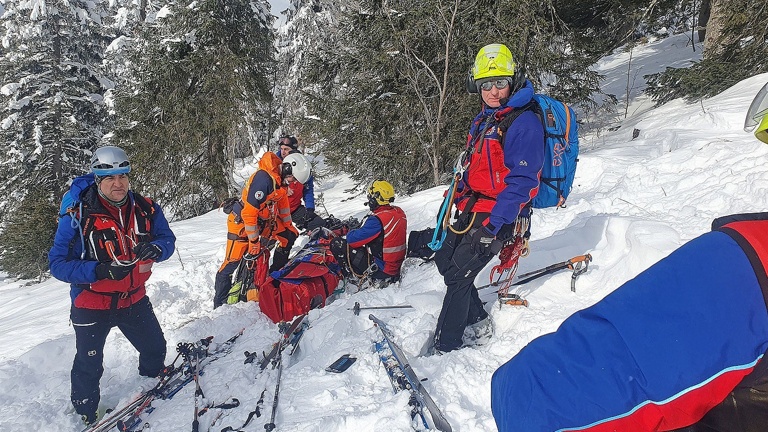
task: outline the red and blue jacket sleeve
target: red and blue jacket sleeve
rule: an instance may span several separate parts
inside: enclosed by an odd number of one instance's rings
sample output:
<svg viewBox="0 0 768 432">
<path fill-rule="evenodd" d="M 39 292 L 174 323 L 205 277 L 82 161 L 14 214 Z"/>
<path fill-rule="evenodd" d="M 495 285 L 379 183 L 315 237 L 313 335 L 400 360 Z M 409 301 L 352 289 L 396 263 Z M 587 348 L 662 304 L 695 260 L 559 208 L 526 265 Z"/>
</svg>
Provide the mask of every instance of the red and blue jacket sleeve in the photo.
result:
<svg viewBox="0 0 768 432">
<path fill-rule="evenodd" d="M 347 233 L 346 238 L 350 247 L 355 248 L 361 247 L 369 243 L 378 237 L 383 231 L 383 227 L 380 221 L 377 217 L 369 216 L 365 221 L 363 225 L 358 229 L 352 230 Z"/>
<path fill-rule="evenodd" d="M 536 338 L 494 373 L 491 384 L 491 407 L 499 432 L 556 431 L 640 431 L 671 430 L 691 425 L 724 399 L 741 380 L 753 370 L 768 348 L 768 312 L 757 267 L 764 277 L 765 271 L 736 240 L 724 232 L 711 232 L 689 242 L 617 289 L 593 306 L 575 313 L 563 322 L 556 332 Z"/>
<path fill-rule="evenodd" d="M 167 260 L 175 252 L 175 244 L 176 238 L 169 226 L 169 224 L 161 208 L 157 203 L 153 203 L 154 211 L 150 232 L 152 236 L 152 243 L 160 247 L 162 253 L 158 260 L 158 262 Z"/>
</svg>

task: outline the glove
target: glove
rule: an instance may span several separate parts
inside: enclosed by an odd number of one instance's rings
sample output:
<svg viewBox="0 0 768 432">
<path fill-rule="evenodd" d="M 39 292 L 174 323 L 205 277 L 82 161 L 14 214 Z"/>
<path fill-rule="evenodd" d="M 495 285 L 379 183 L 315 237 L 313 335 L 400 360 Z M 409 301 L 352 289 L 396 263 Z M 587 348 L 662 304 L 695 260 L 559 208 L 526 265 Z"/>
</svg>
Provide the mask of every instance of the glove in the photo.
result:
<svg viewBox="0 0 768 432">
<path fill-rule="evenodd" d="M 498 248 L 499 242 L 495 240 L 495 235 L 490 232 L 485 226 L 483 226 L 475 231 L 472 235 L 471 240 L 471 252 L 482 257 L 488 257 L 498 253 L 500 248 Z"/>
<path fill-rule="evenodd" d="M 234 205 L 238 202 L 239 198 L 227 198 L 222 202 L 221 206 L 224 213 L 229 214 L 233 211 Z"/>
<path fill-rule="evenodd" d="M 315 216 L 315 209 L 313 208 L 306 208 L 306 219 L 309 220 L 314 218 Z"/>
<path fill-rule="evenodd" d="M 257 254 L 245 253 L 242 258 L 245 261 L 255 261 L 257 257 Z"/>
<path fill-rule="evenodd" d="M 128 276 L 132 271 L 136 264 L 126 265 L 118 265 L 113 262 L 105 262 L 97 265 L 95 269 L 97 280 L 102 280 L 106 279 L 115 280 L 121 280 Z"/>
<path fill-rule="evenodd" d="M 261 247 L 260 240 L 254 241 L 249 243 L 249 248 L 246 255 L 251 255 L 255 257 L 255 256 L 259 254 Z"/>
<path fill-rule="evenodd" d="M 135 253 L 137 258 L 142 261 L 149 260 L 153 260 L 155 261 L 161 257 L 162 251 L 158 245 L 148 242 L 139 242 L 133 249 L 134 254 Z"/>
</svg>

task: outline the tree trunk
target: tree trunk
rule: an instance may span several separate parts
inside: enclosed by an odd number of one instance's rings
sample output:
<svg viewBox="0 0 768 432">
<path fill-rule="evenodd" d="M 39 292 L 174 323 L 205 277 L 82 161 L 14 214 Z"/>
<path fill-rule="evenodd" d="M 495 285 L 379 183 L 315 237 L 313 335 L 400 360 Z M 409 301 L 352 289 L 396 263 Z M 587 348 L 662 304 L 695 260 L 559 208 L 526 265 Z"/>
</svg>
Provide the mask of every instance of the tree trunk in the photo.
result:
<svg viewBox="0 0 768 432">
<path fill-rule="evenodd" d="M 710 11 L 709 18 L 706 25 L 706 35 L 704 51 L 703 55 L 705 59 L 717 55 L 721 50 L 723 45 L 722 34 L 722 29 L 725 18 L 727 4 L 727 0 L 710 0 Z"/>
<path fill-rule="evenodd" d="M 706 31 L 707 26 L 710 18 L 711 8 L 711 0 L 702 0 L 699 12 L 697 29 L 698 31 L 698 41 L 702 43 L 705 41 Z"/>
</svg>

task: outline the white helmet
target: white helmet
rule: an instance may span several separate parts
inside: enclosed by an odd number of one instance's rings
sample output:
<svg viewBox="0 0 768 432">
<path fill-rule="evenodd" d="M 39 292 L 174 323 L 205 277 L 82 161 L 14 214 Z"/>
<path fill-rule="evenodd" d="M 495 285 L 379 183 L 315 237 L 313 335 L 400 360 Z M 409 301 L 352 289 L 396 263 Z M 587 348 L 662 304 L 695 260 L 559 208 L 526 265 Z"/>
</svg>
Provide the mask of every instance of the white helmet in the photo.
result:
<svg viewBox="0 0 768 432">
<path fill-rule="evenodd" d="M 92 156 L 90 166 L 92 172 L 96 175 L 101 177 L 129 173 L 131 169 L 130 163 L 127 155 L 123 149 L 113 146 L 104 146 L 95 150 Z"/>
<path fill-rule="evenodd" d="M 283 159 L 282 170 L 282 176 L 283 178 L 288 175 L 292 175 L 299 183 L 304 184 L 307 182 L 311 174 L 311 167 L 309 162 L 303 154 L 299 153 L 293 153 L 288 155 Z"/>
</svg>

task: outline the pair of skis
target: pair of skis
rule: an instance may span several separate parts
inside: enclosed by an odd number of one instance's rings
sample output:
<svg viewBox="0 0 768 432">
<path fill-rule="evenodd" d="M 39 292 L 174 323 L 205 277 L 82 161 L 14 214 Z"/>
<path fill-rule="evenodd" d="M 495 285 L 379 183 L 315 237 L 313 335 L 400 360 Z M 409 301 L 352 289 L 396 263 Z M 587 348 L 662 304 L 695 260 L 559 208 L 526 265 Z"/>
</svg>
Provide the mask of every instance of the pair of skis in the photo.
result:
<svg viewBox="0 0 768 432">
<path fill-rule="evenodd" d="M 444 432 L 452 432 L 452 428 L 413 370 L 403 351 L 394 341 L 393 335 L 384 322 L 371 314 L 369 318 L 381 332 L 384 338 L 375 342 L 374 347 L 383 365 L 396 393 L 402 390 L 408 390 L 412 394 L 408 404 L 412 406 L 412 415 L 414 419 L 418 416 L 425 428 L 438 430 Z"/>
<path fill-rule="evenodd" d="M 196 368 L 198 374 L 203 367 L 229 353 L 235 341 L 243 334 L 242 330 L 211 351 L 210 347 L 213 337 L 206 338 L 194 343 L 178 343 L 177 348 L 178 355 L 173 363 L 162 371 L 157 384 L 151 389 L 142 393 L 122 408 L 113 411 L 100 421 L 82 430 L 82 432 L 105 432 L 117 427 L 117 429 L 124 432 L 135 431 L 140 427 L 144 428 L 142 417 L 151 413 L 153 409 L 151 403 L 157 399 L 170 399 L 187 384 L 194 379 Z M 180 357 L 183 361 L 180 365 L 175 366 Z"/>
</svg>

